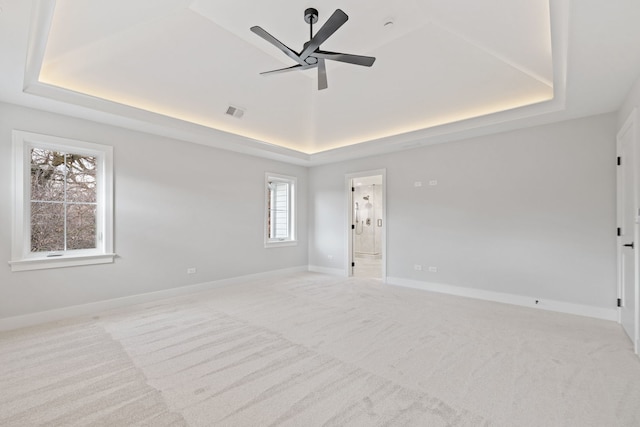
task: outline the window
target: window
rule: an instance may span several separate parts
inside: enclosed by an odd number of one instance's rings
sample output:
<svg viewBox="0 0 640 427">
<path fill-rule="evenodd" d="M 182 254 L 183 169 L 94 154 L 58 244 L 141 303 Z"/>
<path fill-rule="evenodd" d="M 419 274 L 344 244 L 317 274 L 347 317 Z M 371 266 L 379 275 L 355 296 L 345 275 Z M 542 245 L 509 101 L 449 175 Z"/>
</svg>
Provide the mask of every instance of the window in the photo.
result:
<svg viewBox="0 0 640 427">
<path fill-rule="evenodd" d="M 266 173 L 266 220 L 265 247 L 270 247 L 292 245 L 296 245 L 295 236 L 295 194 L 296 178 L 288 176 Z"/>
<path fill-rule="evenodd" d="M 107 146 L 14 130 L 13 135 L 14 163 L 14 197 L 12 259 L 10 263 L 13 271 L 18 271 L 114 262 L 112 229 L 113 231 L 112 148 Z"/>
</svg>

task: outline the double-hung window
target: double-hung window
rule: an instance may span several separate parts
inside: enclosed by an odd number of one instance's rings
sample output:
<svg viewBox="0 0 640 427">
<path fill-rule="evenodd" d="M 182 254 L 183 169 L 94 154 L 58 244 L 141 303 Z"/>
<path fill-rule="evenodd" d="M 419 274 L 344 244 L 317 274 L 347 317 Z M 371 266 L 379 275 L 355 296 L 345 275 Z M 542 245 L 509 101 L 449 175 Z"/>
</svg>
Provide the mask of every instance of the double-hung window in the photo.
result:
<svg viewBox="0 0 640 427">
<path fill-rule="evenodd" d="M 20 131 L 13 131 L 14 193 L 11 271 L 29 270 L 113 262 L 113 184 L 112 147 L 63 138 Z"/>
<path fill-rule="evenodd" d="M 296 178 L 282 175 L 266 173 L 266 222 L 265 247 L 283 246 L 296 244 L 295 227 L 295 202 Z"/>
</svg>

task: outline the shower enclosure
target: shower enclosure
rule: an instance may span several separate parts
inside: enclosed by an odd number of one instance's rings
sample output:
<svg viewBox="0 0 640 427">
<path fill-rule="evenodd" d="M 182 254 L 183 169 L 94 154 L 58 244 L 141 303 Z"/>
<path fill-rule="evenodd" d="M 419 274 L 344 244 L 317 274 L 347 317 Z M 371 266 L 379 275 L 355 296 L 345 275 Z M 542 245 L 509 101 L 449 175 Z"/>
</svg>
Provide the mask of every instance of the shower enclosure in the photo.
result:
<svg viewBox="0 0 640 427">
<path fill-rule="evenodd" d="M 381 257 L 382 211 L 382 189 L 381 185 L 372 184 L 366 185 L 356 186 L 353 192 L 353 214 L 355 230 L 354 237 L 354 256 L 360 256 Z"/>
</svg>

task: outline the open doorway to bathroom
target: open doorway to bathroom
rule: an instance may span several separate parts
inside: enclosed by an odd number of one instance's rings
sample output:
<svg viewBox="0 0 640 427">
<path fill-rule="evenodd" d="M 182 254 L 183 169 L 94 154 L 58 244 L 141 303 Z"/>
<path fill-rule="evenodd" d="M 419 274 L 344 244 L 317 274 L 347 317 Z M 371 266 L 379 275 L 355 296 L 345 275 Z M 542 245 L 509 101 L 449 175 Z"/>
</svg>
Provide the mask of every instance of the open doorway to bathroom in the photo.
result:
<svg viewBox="0 0 640 427">
<path fill-rule="evenodd" d="M 350 264 L 351 268 L 350 275 L 357 277 L 384 279 L 384 241 L 386 221 L 384 217 L 385 211 L 384 175 L 382 173 L 373 175 L 351 176 L 349 183 L 351 196 L 350 201 L 350 217 L 351 221 L 350 240 Z"/>
</svg>

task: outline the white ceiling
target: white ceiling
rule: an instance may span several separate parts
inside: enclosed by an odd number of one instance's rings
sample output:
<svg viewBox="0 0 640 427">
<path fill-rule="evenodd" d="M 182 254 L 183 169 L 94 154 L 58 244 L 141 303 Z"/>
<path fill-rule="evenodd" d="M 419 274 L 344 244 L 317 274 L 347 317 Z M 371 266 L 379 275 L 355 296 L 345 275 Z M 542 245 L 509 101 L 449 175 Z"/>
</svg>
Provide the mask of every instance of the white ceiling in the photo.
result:
<svg viewBox="0 0 640 427">
<path fill-rule="evenodd" d="M 617 109 L 640 71 L 640 3 L 636 0 L 483 0 L 408 0 L 384 1 L 326 0 L 318 4 L 284 0 L 270 2 L 202 0 L 34 0 L 0 0 L 0 74 L 0 100 L 59 112 L 195 142 L 303 164 L 310 164 L 412 147 Z M 316 69 L 264 76 L 258 73 L 295 64 L 292 60 L 248 29 L 257 24 L 297 52 L 310 35 L 302 14 L 307 7 L 317 7 L 320 16 L 315 32 L 338 7 L 348 15 L 350 20 L 322 45 L 322 49 L 377 57 L 372 68 L 327 61 L 329 89 L 317 91 Z M 246 110 L 241 120 L 224 114 L 229 104 Z"/>
</svg>

